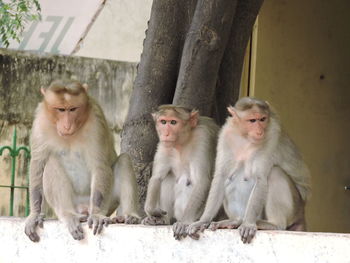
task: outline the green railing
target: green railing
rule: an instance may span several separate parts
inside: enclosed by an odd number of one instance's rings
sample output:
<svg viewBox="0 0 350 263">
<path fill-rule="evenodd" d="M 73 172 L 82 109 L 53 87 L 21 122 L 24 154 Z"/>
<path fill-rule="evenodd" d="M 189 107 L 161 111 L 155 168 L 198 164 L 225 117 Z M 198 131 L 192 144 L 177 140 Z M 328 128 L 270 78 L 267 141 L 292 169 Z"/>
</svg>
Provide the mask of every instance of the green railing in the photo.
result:
<svg viewBox="0 0 350 263">
<path fill-rule="evenodd" d="M 11 181 L 10 185 L 0 185 L 0 188 L 9 188 L 10 190 L 10 211 L 9 215 L 13 217 L 14 199 L 15 189 L 24 189 L 26 192 L 26 198 L 25 215 L 26 217 L 29 213 L 29 182 L 28 171 L 26 171 L 26 186 L 15 186 L 16 166 L 17 158 L 20 154 L 21 150 L 25 152 L 25 157 L 29 159 L 30 159 L 30 151 L 27 147 L 23 146 L 21 146 L 17 148 L 17 132 L 15 127 L 14 129 L 12 145 L 13 146 L 6 146 L 0 147 L 0 156 L 3 154 L 4 150 L 8 150 L 10 154 L 11 158 Z"/>
</svg>

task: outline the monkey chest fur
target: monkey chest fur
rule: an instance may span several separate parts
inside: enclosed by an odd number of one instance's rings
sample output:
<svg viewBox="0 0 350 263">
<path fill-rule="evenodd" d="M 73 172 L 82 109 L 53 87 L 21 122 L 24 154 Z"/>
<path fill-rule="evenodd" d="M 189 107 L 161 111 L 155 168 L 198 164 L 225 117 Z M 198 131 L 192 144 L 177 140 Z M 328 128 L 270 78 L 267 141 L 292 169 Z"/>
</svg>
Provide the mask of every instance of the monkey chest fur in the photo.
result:
<svg viewBox="0 0 350 263">
<path fill-rule="evenodd" d="M 247 171 L 246 171 L 243 163 L 241 163 L 237 169 L 225 180 L 225 188 L 224 207 L 229 216 L 233 218 L 243 218 L 245 213 L 250 195 L 256 182 L 255 177 L 247 175 Z"/>
<path fill-rule="evenodd" d="M 87 167 L 87 163 L 83 155 L 78 151 L 69 151 L 65 150 L 59 152 L 58 155 L 63 167 L 65 175 L 72 185 L 78 195 L 90 195 L 90 190 L 91 174 Z"/>
</svg>

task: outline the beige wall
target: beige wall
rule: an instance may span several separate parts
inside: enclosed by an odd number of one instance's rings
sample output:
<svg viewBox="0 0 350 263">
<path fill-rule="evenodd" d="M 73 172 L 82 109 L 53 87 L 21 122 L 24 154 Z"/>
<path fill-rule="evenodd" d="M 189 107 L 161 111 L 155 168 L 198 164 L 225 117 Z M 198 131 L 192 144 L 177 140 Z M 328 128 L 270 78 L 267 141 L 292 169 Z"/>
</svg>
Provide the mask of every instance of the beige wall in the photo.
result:
<svg viewBox="0 0 350 263">
<path fill-rule="evenodd" d="M 350 232 L 350 191 L 344 191 L 344 185 L 350 185 L 350 73 L 350 18 L 349 14 L 350 4 L 348 0 L 321 1 L 315 0 L 265 0 L 259 16 L 257 36 L 257 48 L 255 90 L 252 95 L 268 100 L 278 111 L 287 131 L 293 138 L 301 150 L 312 172 L 313 194 L 307 208 L 307 219 L 310 231 Z"/>
<path fill-rule="evenodd" d="M 152 0 L 134 0 L 130 1 L 126 0 L 107 0 L 105 6 L 100 13 L 82 43 L 80 50 L 74 55 L 89 57 L 134 62 L 139 62 L 143 46 L 143 41 L 145 37 L 145 31 L 147 28 L 147 22 L 150 15 Z"/>
</svg>

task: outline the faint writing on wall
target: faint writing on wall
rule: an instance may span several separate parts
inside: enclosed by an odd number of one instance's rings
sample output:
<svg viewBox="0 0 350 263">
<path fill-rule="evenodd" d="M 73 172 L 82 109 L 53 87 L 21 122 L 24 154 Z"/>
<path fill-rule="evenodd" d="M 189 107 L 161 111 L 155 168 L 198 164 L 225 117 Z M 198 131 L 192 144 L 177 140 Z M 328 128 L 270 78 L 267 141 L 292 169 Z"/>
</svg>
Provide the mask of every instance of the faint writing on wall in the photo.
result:
<svg viewBox="0 0 350 263">
<path fill-rule="evenodd" d="M 34 51 L 68 55 L 72 53 L 76 48 L 79 42 L 86 32 L 88 27 L 94 20 L 94 18 L 103 5 L 104 0 L 84 0 L 84 4 L 82 4 L 81 0 L 62 0 L 58 1 L 46 0 L 39 0 L 42 10 L 41 14 L 42 18 L 41 21 L 37 21 L 27 25 L 23 33 L 20 44 L 14 40 L 10 42 L 9 48 L 20 50 Z"/>
<path fill-rule="evenodd" d="M 50 16 L 45 17 L 47 18 L 43 18 L 42 22 L 33 22 L 29 27 L 23 34 L 22 42 L 18 43 L 11 42 L 10 48 L 21 50 L 29 50 L 41 52 L 46 52 L 56 54 L 67 54 L 65 50 L 60 49 L 60 46 L 71 26 L 74 21 L 74 17 Z M 50 23 L 49 27 L 42 28 L 44 23 Z"/>
</svg>

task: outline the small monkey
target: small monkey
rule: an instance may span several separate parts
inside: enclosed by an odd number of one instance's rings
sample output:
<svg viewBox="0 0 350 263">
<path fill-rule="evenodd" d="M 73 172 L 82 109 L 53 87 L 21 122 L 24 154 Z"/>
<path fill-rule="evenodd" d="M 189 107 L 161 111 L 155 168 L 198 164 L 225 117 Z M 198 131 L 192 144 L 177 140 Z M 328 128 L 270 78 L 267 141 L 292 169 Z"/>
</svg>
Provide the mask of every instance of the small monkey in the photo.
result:
<svg viewBox="0 0 350 263">
<path fill-rule="evenodd" d="M 175 221 L 173 226 L 174 236 L 177 239 L 186 236 L 186 229 L 189 224 L 199 219 L 202 213 L 209 189 L 215 162 L 215 150 L 217 139 L 217 134 L 219 129 L 212 119 L 205 117 L 200 117 L 198 111 L 188 109 L 184 107 L 171 105 L 163 105 L 158 108 L 158 111 L 152 114 L 154 119 L 159 141 L 154 159 L 152 176 L 149 182 L 147 196 L 145 204 L 145 210 L 147 217 L 143 219 L 143 223 L 149 225 L 171 224 Z"/>
<path fill-rule="evenodd" d="M 122 154 L 118 157 L 115 151 L 113 136 L 108 127 L 105 117 L 101 108 L 87 93 L 87 85 L 74 81 L 65 81 L 59 80 L 51 83 L 50 87 L 41 89 L 43 100 L 37 107 L 31 135 L 30 190 L 30 200 L 31 212 L 25 223 L 25 234 L 34 242 L 38 242 L 40 238 L 37 232 L 37 226 L 42 227 L 43 223 L 42 206 L 44 198 L 53 209 L 60 220 L 64 222 L 74 239 L 79 240 L 85 238 L 80 222 L 87 221 L 94 234 L 102 232 L 103 226 L 115 221 L 123 221 L 127 223 L 139 223 L 139 217 L 137 203 L 137 189 L 136 180 L 130 158 L 127 154 Z M 108 216 L 117 209 L 118 218 L 111 220 Z"/>
<path fill-rule="evenodd" d="M 198 233 L 208 227 L 213 230 L 220 228 L 238 228 L 243 243 L 249 243 L 255 235 L 257 229 L 274 230 L 273 229 L 302 231 L 306 230 L 304 214 L 304 208 L 310 191 L 309 172 L 300 154 L 295 145 L 291 140 L 281 129 L 278 117 L 266 102 L 254 98 L 246 97 L 237 101 L 234 107 L 230 106 L 228 110 L 231 116 L 226 121 L 219 134 L 215 172 L 205 209 L 199 221 L 194 223 L 188 227 L 188 235 L 196 239 L 200 238 Z M 229 219 L 222 221 L 210 223 L 216 214 L 222 203 Z"/>
</svg>

